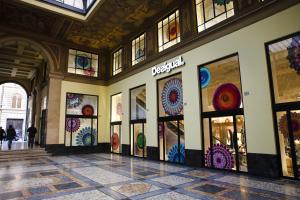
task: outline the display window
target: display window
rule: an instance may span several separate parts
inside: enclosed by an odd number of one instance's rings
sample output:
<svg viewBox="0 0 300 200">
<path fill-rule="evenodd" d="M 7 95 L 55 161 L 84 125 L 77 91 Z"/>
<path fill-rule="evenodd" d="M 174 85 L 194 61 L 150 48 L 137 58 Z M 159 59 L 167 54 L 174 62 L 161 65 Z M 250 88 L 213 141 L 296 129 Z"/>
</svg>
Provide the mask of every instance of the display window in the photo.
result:
<svg viewBox="0 0 300 200">
<path fill-rule="evenodd" d="M 145 132 L 146 128 L 146 87 L 147 86 L 144 85 L 137 87 L 130 90 L 130 137 L 131 151 L 131 155 L 139 157 L 146 157 L 147 155 L 147 141 Z"/>
<path fill-rule="evenodd" d="M 98 96 L 80 94 L 70 93 L 66 93 L 66 105 L 65 128 L 65 146 L 93 146 L 97 145 L 98 137 Z"/>
<path fill-rule="evenodd" d="M 111 96 L 111 113 L 110 132 L 111 148 L 111 152 L 116 153 L 121 153 L 121 128 L 123 111 L 122 110 L 122 93 L 120 93 Z"/>
<path fill-rule="evenodd" d="M 201 98 L 201 110 L 203 141 L 204 151 L 205 153 L 204 158 L 206 167 L 247 172 L 247 148 L 246 141 L 245 122 L 243 112 L 242 94 L 238 56 L 236 54 L 199 66 L 199 83 Z"/>
<path fill-rule="evenodd" d="M 274 113 L 274 121 L 276 133 L 277 151 L 281 161 L 282 175 L 289 178 L 299 179 L 300 175 L 300 85 L 300 32 L 271 42 L 266 44 L 266 51 L 269 73 L 271 90 L 273 111 Z"/>
<path fill-rule="evenodd" d="M 160 154 L 160 160 L 177 163 L 185 163 L 185 139 L 184 135 L 183 104 L 183 99 L 182 78 L 181 74 L 176 74 L 171 76 L 158 80 L 157 84 L 158 90 L 158 139 Z"/>
</svg>

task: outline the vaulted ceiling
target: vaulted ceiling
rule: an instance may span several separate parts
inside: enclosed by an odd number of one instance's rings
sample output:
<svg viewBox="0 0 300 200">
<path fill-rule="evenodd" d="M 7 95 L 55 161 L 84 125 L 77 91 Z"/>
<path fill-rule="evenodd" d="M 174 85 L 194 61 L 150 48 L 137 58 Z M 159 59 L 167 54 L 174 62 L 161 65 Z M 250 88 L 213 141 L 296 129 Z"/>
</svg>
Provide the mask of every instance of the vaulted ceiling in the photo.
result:
<svg viewBox="0 0 300 200">
<path fill-rule="evenodd" d="M 103 0 L 103 3 L 97 6 L 89 18 L 85 21 L 78 20 L 62 15 L 16 0 L 0 0 L 0 26 L 7 28 L 14 29 L 31 33 L 34 35 L 39 34 L 64 41 L 92 48 L 114 48 L 127 36 L 135 32 L 137 32 L 143 23 L 163 10 L 175 0 Z"/>
</svg>

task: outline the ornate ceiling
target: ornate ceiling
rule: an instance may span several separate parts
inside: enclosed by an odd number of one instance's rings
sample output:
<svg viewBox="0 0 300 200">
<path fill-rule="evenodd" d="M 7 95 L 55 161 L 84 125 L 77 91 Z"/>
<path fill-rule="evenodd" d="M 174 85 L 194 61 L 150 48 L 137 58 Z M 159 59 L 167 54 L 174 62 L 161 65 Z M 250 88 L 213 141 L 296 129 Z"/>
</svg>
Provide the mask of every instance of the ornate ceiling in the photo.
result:
<svg viewBox="0 0 300 200">
<path fill-rule="evenodd" d="M 71 18 L 47 11 L 43 9 L 22 3 L 16 0 L 0 0 L 0 26 L 32 33 L 36 34 L 40 34 L 64 41 L 72 42 L 72 43 L 93 48 L 114 48 L 127 36 L 138 31 L 142 24 L 148 19 L 154 16 L 166 8 L 166 7 L 175 0 L 104 0 L 103 4 L 97 7 L 92 15 L 88 19 L 87 21 L 79 21 Z"/>
</svg>

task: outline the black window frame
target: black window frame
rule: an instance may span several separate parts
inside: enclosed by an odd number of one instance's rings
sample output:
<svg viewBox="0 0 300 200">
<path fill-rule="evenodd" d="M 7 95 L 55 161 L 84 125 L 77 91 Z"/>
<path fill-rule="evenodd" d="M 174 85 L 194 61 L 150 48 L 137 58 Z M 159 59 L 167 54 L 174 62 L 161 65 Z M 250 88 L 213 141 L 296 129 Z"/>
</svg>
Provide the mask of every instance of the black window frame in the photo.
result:
<svg viewBox="0 0 300 200">
<path fill-rule="evenodd" d="M 123 93 L 121 92 L 117 92 L 119 93 L 112 94 L 110 97 L 110 144 L 111 150 L 110 152 L 114 154 L 122 154 L 122 139 L 121 141 L 122 134 L 121 130 L 122 128 L 122 124 L 123 116 L 122 119 L 119 121 L 112 121 L 112 100 L 114 96 L 121 94 L 123 99 Z M 120 144 L 119 149 L 119 153 L 114 152 L 112 149 L 112 129 L 114 126 L 118 126 L 119 130 L 119 143 L 120 141 L 119 146 Z M 123 103 L 122 105 L 122 110 L 123 108 Z"/>
</svg>

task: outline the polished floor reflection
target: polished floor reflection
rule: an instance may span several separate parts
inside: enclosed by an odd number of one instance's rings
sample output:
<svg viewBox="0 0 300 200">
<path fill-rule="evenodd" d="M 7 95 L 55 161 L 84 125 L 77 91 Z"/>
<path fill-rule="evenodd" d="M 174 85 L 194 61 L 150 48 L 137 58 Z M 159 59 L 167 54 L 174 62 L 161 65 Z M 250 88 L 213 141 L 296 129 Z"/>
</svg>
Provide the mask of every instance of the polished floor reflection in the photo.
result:
<svg viewBox="0 0 300 200">
<path fill-rule="evenodd" d="M 220 199 L 225 200 L 230 199 L 243 200 L 300 199 L 300 182 L 285 180 L 272 180 L 249 177 L 228 172 L 229 173 L 205 169 L 198 169 L 158 162 L 144 161 L 144 159 L 124 157 L 113 154 L 86 154 L 84 155 L 60 156 L 49 157 L 10 159 L 5 162 L 0 161 L 0 199 L 25 199 L 36 200 L 40 199 L 63 200 L 71 200 L 136 199 L 163 199 L 161 200 L 174 199 L 182 200 L 189 199 Z"/>
</svg>

